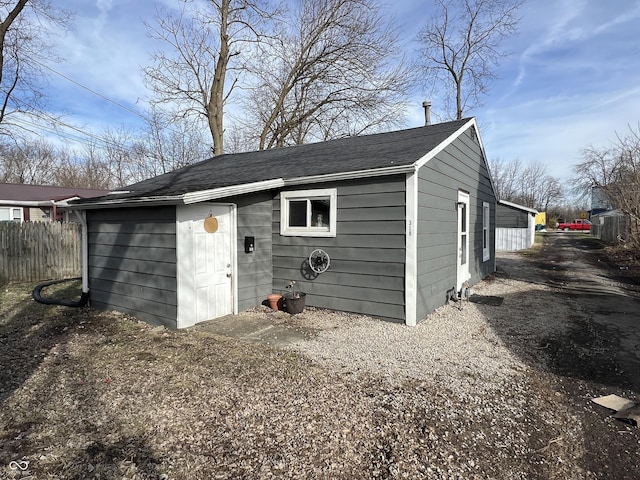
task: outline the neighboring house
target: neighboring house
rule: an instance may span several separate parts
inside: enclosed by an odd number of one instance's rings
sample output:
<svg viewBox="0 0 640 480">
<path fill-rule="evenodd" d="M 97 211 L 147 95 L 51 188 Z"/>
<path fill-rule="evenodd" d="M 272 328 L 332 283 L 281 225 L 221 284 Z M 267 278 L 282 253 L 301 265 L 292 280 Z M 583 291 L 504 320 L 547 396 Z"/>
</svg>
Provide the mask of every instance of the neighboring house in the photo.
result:
<svg viewBox="0 0 640 480">
<path fill-rule="evenodd" d="M 531 248 L 534 244 L 535 234 L 536 216 L 539 212 L 537 210 L 525 207 L 508 201 L 500 200 L 497 205 L 496 224 L 495 234 L 497 251 L 513 251 Z"/>
<path fill-rule="evenodd" d="M 72 202 L 72 208 L 84 210 L 88 232 L 88 263 L 85 281 L 91 289 L 91 306 L 128 312 L 147 322 L 180 328 L 261 305 L 272 291 L 283 292 L 291 279 L 306 295 L 306 305 L 369 315 L 413 326 L 442 304 L 466 282 L 473 284 L 495 271 L 494 237 L 496 197 L 476 123 L 474 118 L 387 133 L 353 137 L 277 149 L 219 156 L 124 188 L 118 194 Z M 313 249 L 323 249 L 330 257 L 330 269 L 316 275 L 306 261 Z"/>
<path fill-rule="evenodd" d="M 19 222 L 28 221 L 69 221 L 69 212 L 63 210 L 69 200 L 99 196 L 103 196 L 109 192 L 108 190 L 90 189 L 37 185 L 0 183 L 0 221 L 15 221 Z"/>
<path fill-rule="evenodd" d="M 605 212 L 615 209 L 611 202 L 606 192 L 606 190 L 601 187 L 595 186 L 591 188 L 591 207 L 589 211 L 591 217 Z"/>
</svg>

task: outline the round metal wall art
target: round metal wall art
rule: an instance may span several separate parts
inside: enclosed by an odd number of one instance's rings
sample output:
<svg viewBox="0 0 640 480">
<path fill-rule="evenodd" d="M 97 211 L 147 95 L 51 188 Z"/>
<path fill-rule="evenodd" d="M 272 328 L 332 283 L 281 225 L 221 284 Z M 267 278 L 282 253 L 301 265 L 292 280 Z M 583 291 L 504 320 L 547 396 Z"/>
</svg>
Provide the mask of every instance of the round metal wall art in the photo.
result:
<svg viewBox="0 0 640 480">
<path fill-rule="evenodd" d="M 215 217 L 211 216 L 208 216 L 204 221 L 204 228 L 206 232 L 211 233 L 215 233 L 218 229 L 218 221 Z"/>
<path fill-rule="evenodd" d="M 323 273 L 330 267 L 330 257 L 324 250 L 320 249 L 315 249 L 310 255 L 308 260 L 310 267 L 312 271 L 318 274 Z"/>
</svg>

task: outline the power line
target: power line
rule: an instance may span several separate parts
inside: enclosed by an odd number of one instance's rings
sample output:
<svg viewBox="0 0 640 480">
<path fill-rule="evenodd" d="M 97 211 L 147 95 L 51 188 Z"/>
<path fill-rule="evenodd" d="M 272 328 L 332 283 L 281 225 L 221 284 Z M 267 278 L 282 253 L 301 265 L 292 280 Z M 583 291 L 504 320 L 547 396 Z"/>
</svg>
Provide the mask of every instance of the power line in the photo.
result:
<svg viewBox="0 0 640 480">
<path fill-rule="evenodd" d="M 85 131 L 73 125 L 64 122 L 56 118 L 49 117 L 36 111 L 30 114 L 36 118 L 44 121 L 46 124 L 40 124 L 23 117 L 14 119 L 13 123 L 24 128 L 33 129 L 46 132 L 61 138 L 73 141 L 73 142 L 88 146 L 90 145 L 89 141 L 94 140 L 99 147 L 103 148 L 107 147 L 112 148 L 126 154 L 134 150 L 134 147 L 121 144 L 114 140 L 91 133 Z M 59 129 L 58 127 L 74 131 L 87 138 Z"/>
<path fill-rule="evenodd" d="M 70 82 L 78 86 L 91 93 L 108 102 L 143 119 L 144 120 L 148 120 L 145 116 L 140 113 L 125 106 L 107 97 L 78 82 L 48 66 L 34 59 L 31 60 L 46 69 Z"/>
</svg>

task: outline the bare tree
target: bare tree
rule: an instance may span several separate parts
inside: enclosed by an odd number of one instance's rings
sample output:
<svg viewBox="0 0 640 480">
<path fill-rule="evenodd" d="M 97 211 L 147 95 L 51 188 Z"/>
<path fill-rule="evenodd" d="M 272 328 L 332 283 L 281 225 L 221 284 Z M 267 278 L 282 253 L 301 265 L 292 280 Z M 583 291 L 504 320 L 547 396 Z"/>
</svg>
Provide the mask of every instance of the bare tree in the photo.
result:
<svg viewBox="0 0 640 480">
<path fill-rule="evenodd" d="M 92 142 L 85 145 L 83 151 L 79 152 L 73 150 L 61 149 L 58 152 L 58 166 L 53 173 L 52 177 L 54 184 L 67 187 L 76 187 L 102 189 L 107 189 L 114 188 L 113 180 L 113 176 L 108 165 L 106 164 L 102 150 L 98 146 L 96 142 Z"/>
<path fill-rule="evenodd" d="M 82 151 L 60 151 L 59 156 L 59 171 L 55 172 L 52 176 L 56 183 L 67 186 L 80 186 L 85 185 L 93 188 L 116 189 L 147 178 L 141 171 L 142 159 L 146 154 L 141 137 L 135 132 L 120 126 L 120 128 L 107 129 L 85 146 Z"/>
<path fill-rule="evenodd" d="M 52 184 L 51 174 L 57 167 L 57 153 L 54 147 L 45 141 L 41 140 L 27 140 L 20 139 L 6 142 L 0 146 L 0 178 L 3 183 L 36 184 Z"/>
<path fill-rule="evenodd" d="M 519 168 L 518 178 L 519 186 L 518 188 L 519 192 L 516 196 L 516 202 L 521 204 L 527 207 L 536 209 L 540 211 L 546 211 L 551 203 L 556 205 L 562 200 L 563 196 L 561 185 L 556 179 L 549 175 L 547 165 L 540 162 L 531 162 L 523 168 Z"/>
<path fill-rule="evenodd" d="M 31 123 L 22 118 L 23 122 L 15 121 L 19 117 L 27 115 L 48 116 L 42 113 L 44 96 L 42 80 L 44 74 L 42 63 L 53 58 L 53 47 L 49 42 L 53 28 L 67 28 L 70 17 L 68 12 L 55 8 L 46 0 L 0 0 L 0 133 L 7 135 L 14 135 L 16 127 L 29 130 Z M 14 118 L 13 123 L 8 120 Z"/>
<path fill-rule="evenodd" d="M 515 34 L 519 20 L 518 12 L 523 0 L 435 0 L 436 8 L 430 23 L 420 30 L 417 37 L 420 59 L 417 66 L 424 73 L 425 85 L 432 90 L 432 94 L 441 92 L 450 111 L 455 110 L 455 119 L 462 119 L 466 111 L 481 105 L 481 97 L 487 93 L 496 75 L 495 70 L 501 59 L 507 55 L 500 45 L 504 39 Z M 452 99 L 455 99 L 455 109 L 451 108 Z"/>
<path fill-rule="evenodd" d="M 520 187 L 519 174 L 522 170 L 522 162 L 518 159 L 512 161 L 508 161 L 498 158 L 489 162 L 490 169 L 496 192 L 497 198 L 501 200 L 514 201 L 519 193 Z"/>
<path fill-rule="evenodd" d="M 280 25 L 280 29 L 271 41 L 259 44 L 252 71 L 255 80 L 249 100 L 250 123 L 259 125 L 258 142 L 261 149 L 357 134 L 382 127 L 401 123 L 404 111 L 406 95 L 411 79 L 410 71 L 404 63 L 394 26 L 384 16 L 376 0 L 300 0 L 291 7 L 288 20 Z"/>
<path fill-rule="evenodd" d="M 495 187 L 497 191 L 498 198 L 542 211 L 548 211 L 550 207 L 559 205 L 564 199 L 564 194 L 560 182 L 548 174 L 547 166 L 540 162 L 535 162 L 525 165 L 518 159 L 510 162 L 500 159 L 490 161 L 490 168 Z"/>
<path fill-rule="evenodd" d="M 158 12 L 156 26 L 147 25 L 151 36 L 169 46 L 169 50 L 156 53 L 154 57 L 154 66 L 145 69 L 147 86 L 156 94 L 152 102 L 155 107 L 168 106 L 175 117 L 195 117 L 205 122 L 211 134 L 214 156 L 224 153 L 224 107 L 237 81 L 235 77 L 229 86 L 226 79 L 229 72 L 237 73 L 241 65 L 231 67 L 232 61 L 240 56 L 246 43 L 254 42 L 260 35 L 257 27 L 262 26 L 271 14 L 261 7 L 260 0 L 208 0 L 201 2 L 183 1 L 178 15 L 174 16 L 167 12 Z"/>
<path fill-rule="evenodd" d="M 139 180 L 166 173 L 173 170 L 204 159 L 211 153 L 200 129 L 194 128 L 193 123 L 186 119 L 179 120 L 166 118 L 157 111 L 152 110 L 148 118 L 146 131 L 141 139 L 142 150 L 137 154 L 138 165 L 137 169 Z"/>
<path fill-rule="evenodd" d="M 592 146 L 584 149 L 582 153 L 582 161 L 574 166 L 574 170 L 578 175 L 575 189 L 585 197 L 589 195 L 593 187 L 598 187 L 607 197 L 611 205 L 620 210 L 629 217 L 629 235 L 628 244 L 640 248 L 640 123 L 635 129 L 630 127 L 629 132 L 624 135 L 617 135 L 617 141 L 612 147 L 599 149 Z"/>
</svg>

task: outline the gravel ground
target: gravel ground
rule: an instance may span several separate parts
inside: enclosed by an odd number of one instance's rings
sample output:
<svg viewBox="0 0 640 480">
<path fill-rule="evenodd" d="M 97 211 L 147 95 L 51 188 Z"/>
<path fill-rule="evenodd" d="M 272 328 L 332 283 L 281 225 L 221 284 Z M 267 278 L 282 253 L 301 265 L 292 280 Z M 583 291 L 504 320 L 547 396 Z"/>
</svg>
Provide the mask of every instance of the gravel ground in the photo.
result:
<svg viewBox="0 0 640 480">
<path fill-rule="evenodd" d="M 246 343 L 201 331 L 175 332 L 151 327 L 124 315 L 29 304 L 29 288 L 18 286 L 4 290 L 0 311 L 0 478 L 68 479 L 91 478 L 113 479 L 288 478 L 563 479 L 637 478 L 638 429 L 619 423 L 593 407 L 586 392 L 583 398 L 569 398 L 558 385 L 564 380 L 547 372 L 544 339 L 565 333 L 566 325 L 553 319 L 571 315 L 570 307 L 558 301 L 557 291 L 538 279 L 521 256 L 509 254 L 501 260 L 510 267 L 473 287 L 478 295 L 504 297 L 502 306 L 451 303 L 435 311 L 415 329 L 360 316 L 309 308 L 296 317 L 259 307 L 245 314 L 266 318 L 276 325 L 316 327 L 316 335 L 282 349 Z M 632 459 L 610 473 L 606 457 L 594 463 L 586 441 L 595 422 L 604 442 L 615 443 Z M 527 271 L 527 281 L 519 280 L 510 268 Z M 18 461 L 29 462 L 26 472 L 15 468 Z"/>
</svg>

